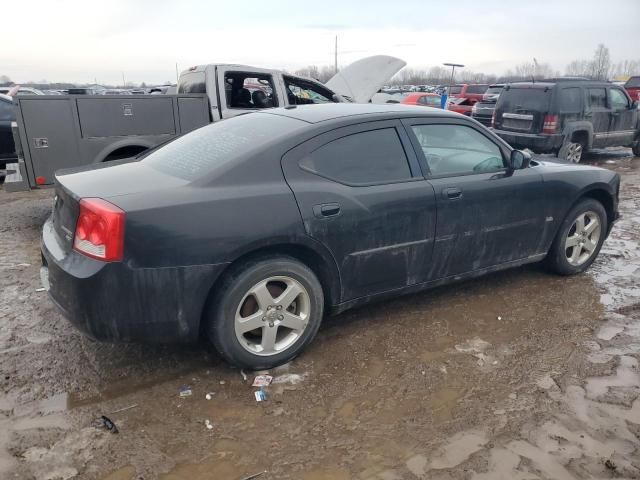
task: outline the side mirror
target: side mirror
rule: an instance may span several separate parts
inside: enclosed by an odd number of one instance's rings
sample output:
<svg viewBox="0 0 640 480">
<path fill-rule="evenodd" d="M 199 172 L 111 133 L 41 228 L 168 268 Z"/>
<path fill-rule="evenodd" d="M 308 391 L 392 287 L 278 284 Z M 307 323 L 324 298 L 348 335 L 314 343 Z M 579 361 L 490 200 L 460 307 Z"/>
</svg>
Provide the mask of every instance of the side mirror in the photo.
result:
<svg viewBox="0 0 640 480">
<path fill-rule="evenodd" d="M 511 168 L 514 170 L 523 169 L 528 167 L 531 161 L 531 157 L 529 153 L 524 151 L 518 150 L 513 150 L 511 153 L 510 160 Z"/>
</svg>

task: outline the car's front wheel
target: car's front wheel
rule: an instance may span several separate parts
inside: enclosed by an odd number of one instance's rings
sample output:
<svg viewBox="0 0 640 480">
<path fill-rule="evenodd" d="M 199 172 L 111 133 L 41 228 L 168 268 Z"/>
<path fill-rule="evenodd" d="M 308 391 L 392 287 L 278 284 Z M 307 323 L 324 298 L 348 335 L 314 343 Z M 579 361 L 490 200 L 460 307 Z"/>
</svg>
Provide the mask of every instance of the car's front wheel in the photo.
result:
<svg viewBox="0 0 640 480">
<path fill-rule="evenodd" d="M 574 206 L 564 220 L 548 253 L 546 260 L 547 265 L 554 271 L 562 275 L 571 275 L 583 272 L 591 265 L 596 258 L 606 237 L 607 227 L 607 215 L 601 203 L 593 199 L 584 199 Z"/>
<path fill-rule="evenodd" d="M 287 257 L 270 257 L 246 263 L 229 274 L 219 286 L 208 311 L 208 332 L 210 340 L 225 360 L 234 365 L 255 370 L 271 368 L 289 361 L 299 354 L 312 340 L 317 332 L 323 316 L 324 300 L 322 287 L 313 271 L 297 260 Z"/>
</svg>

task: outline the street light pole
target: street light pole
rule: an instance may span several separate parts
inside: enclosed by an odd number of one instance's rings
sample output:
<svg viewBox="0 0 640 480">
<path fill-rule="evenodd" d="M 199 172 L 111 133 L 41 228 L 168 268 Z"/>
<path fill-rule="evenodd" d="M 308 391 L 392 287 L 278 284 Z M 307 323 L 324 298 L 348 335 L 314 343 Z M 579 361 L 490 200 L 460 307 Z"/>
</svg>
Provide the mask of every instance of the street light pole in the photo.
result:
<svg viewBox="0 0 640 480">
<path fill-rule="evenodd" d="M 463 68 L 464 66 L 463 64 L 447 63 L 442 64 L 445 66 L 450 66 L 452 69 L 452 71 L 448 88 L 447 93 L 447 97 L 445 103 L 443 107 L 445 109 L 449 109 L 447 108 L 448 104 L 448 98 L 450 97 L 450 93 L 451 87 L 453 82 L 455 69 L 456 67 Z"/>
</svg>

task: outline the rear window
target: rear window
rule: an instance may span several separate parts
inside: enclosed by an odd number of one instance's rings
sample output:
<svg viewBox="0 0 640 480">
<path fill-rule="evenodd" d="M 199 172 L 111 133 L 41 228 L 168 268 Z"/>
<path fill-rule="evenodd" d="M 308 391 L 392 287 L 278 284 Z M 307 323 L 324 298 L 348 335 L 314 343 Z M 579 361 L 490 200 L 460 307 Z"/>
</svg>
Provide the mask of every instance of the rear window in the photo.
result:
<svg viewBox="0 0 640 480">
<path fill-rule="evenodd" d="M 625 87 L 628 88 L 640 88 L 640 76 L 635 76 L 637 77 L 632 77 L 626 82 Z"/>
<path fill-rule="evenodd" d="M 502 91 L 499 100 L 499 108 L 504 111 L 508 112 L 517 113 L 527 111 L 532 111 L 545 112 L 549 110 L 549 104 L 552 91 L 541 88 L 510 88 Z"/>
<path fill-rule="evenodd" d="M 499 86 L 501 87 L 491 87 L 486 90 L 485 94 L 499 94 L 502 92 L 503 88 L 503 87 Z"/>
<path fill-rule="evenodd" d="M 469 85 L 467 89 L 467 93 L 472 94 L 483 94 L 487 91 L 488 85 Z"/>
<path fill-rule="evenodd" d="M 451 86 L 450 90 L 450 94 L 453 95 L 455 95 L 461 93 L 463 87 L 461 86 Z"/>
<path fill-rule="evenodd" d="M 204 70 L 199 72 L 193 72 L 182 74 L 180 77 L 177 89 L 177 93 L 206 93 L 205 74 Z"/>
<path fill-rule="evenodd" d="M 217 122 L 189 133 L 175 140 L 145 157 L 142 161 L 161 172 L 187 180 L 192 181 L 210 173 L 230 163 L 235 159 L 243 155 L 263 150 L 265 145 L 303 127 L 306 123 L 287 117 L 254 113 L 234 117 L 221 122 Z"/>
</svg>

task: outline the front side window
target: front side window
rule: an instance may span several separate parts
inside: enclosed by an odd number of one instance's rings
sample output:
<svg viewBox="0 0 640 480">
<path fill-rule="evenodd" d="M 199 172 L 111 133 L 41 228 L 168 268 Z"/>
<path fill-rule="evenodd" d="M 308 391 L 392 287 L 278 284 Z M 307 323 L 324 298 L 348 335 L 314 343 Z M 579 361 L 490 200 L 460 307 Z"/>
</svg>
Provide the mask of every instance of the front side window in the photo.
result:
<svg viewBox="0 0 640 480">
<path fill-rule="evenodd" d="M 606 98 L 606 92 L 605 88 L 588 88 L 587 91 L 587 98 L 588 104 L 590 108 L 603 109 L 607 109 Z"/>
<path fill-rule="evenodd" d="M 333 180 L 351 185 L 363 185 L 404 181 L 411 178 L 411 173 L 406 155 L 397 132 L 395 128 L 383 128 L 349 135 L 332 141 L 318 148 L 300 162 L 300 166 L 304 169 Z"/>
<path fill-rule="evenodd" d="M 574 87 L 572 88 L 567 88 L 560 90 L 559 107 L 561 113 L 577 113 L 581 111 L 581 103 L 580 88 Z"/>
<path fill-rule="evenodd" d="M 413 125 L 412 129 L 424 153 L 429 168 L 433 176 L 492 172 L 502 170 L 505 166 L 500 148 L 485 136 L 473 129 L 462 125 L 443 124 L 441 125 Z"/>
<path fill-rule="evenodd" d="M 278 101 L 274 88 L 272 76 L 267 74 L 250 73 L 242 72 L 226 72 L 224 77 L 227 108 L 252 109 L 257 109 L 270 108 L 278 106 Z"/>
<path fill-rule="evenodd" d="M 307 104 L 330 103 L 335 103 L 333 96 L 334 94 L 330 90 L 311 82 L 291 77 L 284 77 L 285 83 L 285 87 L 289 102 L 292 105 Z"/>
<path fill-rule="evenodd" d="M 611 108 L 614 110 L 625 110 L 629 108 L 629 104 L 626 96 L 622 91 L 613 88 L 609 90 L 609 96 Z"/>
<path fill-rule="evenodd" d="M 177 93 L 206 93 L 205 75 L 205 71 L 193 71 L 181 75 L 178 85 L 177 89 Z"/>
</svg>

